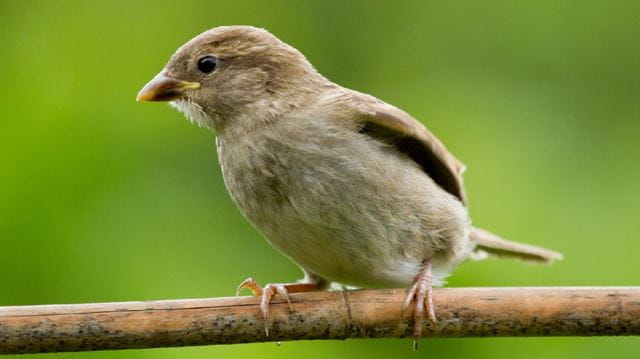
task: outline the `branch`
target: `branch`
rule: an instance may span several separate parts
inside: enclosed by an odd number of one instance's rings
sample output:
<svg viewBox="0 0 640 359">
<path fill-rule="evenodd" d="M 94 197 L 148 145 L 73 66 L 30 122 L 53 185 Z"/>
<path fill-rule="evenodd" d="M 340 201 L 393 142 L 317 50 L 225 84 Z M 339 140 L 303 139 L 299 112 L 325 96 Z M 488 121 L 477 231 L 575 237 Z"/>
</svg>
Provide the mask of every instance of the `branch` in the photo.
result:
<svg viewBox="0 0 640 359">
<path fill-rule="evenodd" d="M 291 294 L 293 311 L 277 296 L 272 303 L 270 337 L 266 337 L 258 306 L 259 298 L 247 297 L 68 305 L 0 307 L 0 354 L 162 347 L 316 339 L 407 337 L 411 335 L 411 313 L 401 317 L 400 309 L 405 290 L 360 290 L 344 292 L 320 292 Z M 438 323 L 424 323 L 425 337 L 536 336 L 640 335 L 640 287 L 552 287 L 546 288 L 452 288 L 435 290 L 434 297 Z"/>
</svg>

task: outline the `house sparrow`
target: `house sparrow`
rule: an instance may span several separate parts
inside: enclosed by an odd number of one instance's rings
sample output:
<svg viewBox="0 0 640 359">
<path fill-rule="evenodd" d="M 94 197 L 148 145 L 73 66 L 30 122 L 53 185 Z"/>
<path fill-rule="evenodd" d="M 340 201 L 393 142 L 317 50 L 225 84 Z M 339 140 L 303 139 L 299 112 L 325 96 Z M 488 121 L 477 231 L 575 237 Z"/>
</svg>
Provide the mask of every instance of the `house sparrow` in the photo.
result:
<svg viewBox="0 0 640 359">
<path fill-rule="evenodd" d="M 372 96 L 339 86 L 318 73 L 300 52 L 263 29 L 247 26 L 222 26 L 206 31 L 179 48 L 162 71 L 138 92 L 137 101 L 168 101 L 192 121 L 216 133 L 217 151 L 227 189 L 244 216 L 273 246 L 301 267 L 305 275 L 299 283 L 258 285 L 249 277 L 237 289 L 247 288 L 262 297 L 261 310 L 268 336 L 269 302 L 275 293 L 289 301 L 289 293 L 325 289 L 331 281 L 361 287 L 409 287 L 403 309 L 412 306 L 414 319 L 414 348 L 421 335 L 423 316 L 436 321 L 431 287 L 442 285 L 446 276 L 465 259 L 488 254 L 548 263 L 561 258 L 560 254 L 538 247 L 507 241 L 471 225 L 461 176 L 464 167 L 427 128 L 403 111 Z"/>
</svg>

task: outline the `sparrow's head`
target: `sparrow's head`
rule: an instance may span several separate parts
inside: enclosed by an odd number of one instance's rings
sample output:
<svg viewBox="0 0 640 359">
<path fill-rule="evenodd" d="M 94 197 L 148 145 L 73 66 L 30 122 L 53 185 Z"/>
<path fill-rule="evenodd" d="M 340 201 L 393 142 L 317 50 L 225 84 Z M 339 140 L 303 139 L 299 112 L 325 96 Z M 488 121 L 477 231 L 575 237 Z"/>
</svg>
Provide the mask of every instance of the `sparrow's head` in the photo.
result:
<svg viewBox="0 0 640 359">
<path fill-rule="evenodd" d="M 267 115 L 286 110 L 287 106 L 296 106 L 296 98 L 315 88 L 314 83 L 322 79 L 299 51 L 281 41 L 265 30 L 249 26 L 223 26 L 211 29 L 197 36 L 178 49 L 163 70 L 141 89 L 137 96 L 137 101 L 169 101 L 186 115 L 192 121 L 212 129 L 222 127 L 230 118 L 252 112 L 263 111 Z"/>
</svg>

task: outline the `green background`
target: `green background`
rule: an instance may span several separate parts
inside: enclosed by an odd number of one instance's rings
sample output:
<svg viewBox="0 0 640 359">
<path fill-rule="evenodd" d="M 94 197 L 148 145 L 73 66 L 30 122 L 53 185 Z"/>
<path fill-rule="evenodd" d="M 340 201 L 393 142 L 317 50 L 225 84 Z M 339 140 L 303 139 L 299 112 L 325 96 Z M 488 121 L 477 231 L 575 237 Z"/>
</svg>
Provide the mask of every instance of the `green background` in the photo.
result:
<svg viewBox="0 0 640 359">
<path fill-rule="evenodd" d="M 0 1 L 0 286 L 0 305 L 42 304 L 223 296 L 232 295 L 238 282 L 250 275 L 260 282 L 296 280 L 301 274 L 295 266 L 272 249 L 243 219 L 225 192 L 215 152 L 213 135 L 190 124 L 165 104 L 135 103 L 136 92 L 161 69 L 177 47 L 204 30 L 221 24 L 249 24 L 264 27 L 302 51 L 323 74 L 340 84 L 375 95 L 408 111 L 429 126 L 468 167 L 466 182 L 474 222 L 512 239 L 551 247 L 564 253 L 567 259 L 552 268 L 498 260 L 464 263 L 451 278 L 449 286 L 510 286 L 639 285 L 640 181 L 640 1 L 380 1 L 156 1 L 150 2 L 120 1 Z M 640 339 L 633 338 L 428 339 L 417 354 L 412 353 L 410 340 L 347 340 L 262 344 L 44 355 L 49 358 L 195 358 L 218 357 L 302 358 L 390 357 L 563 358 L 631 357 L 640 353 Z"/>
</svg>

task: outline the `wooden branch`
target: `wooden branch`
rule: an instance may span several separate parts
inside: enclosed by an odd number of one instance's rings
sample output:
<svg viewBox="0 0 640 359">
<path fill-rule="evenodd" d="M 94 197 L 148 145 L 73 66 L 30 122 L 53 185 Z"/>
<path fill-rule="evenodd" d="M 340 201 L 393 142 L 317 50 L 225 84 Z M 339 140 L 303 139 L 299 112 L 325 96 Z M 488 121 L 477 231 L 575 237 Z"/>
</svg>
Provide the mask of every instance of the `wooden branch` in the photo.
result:
<svg viewBox="0 0 640 359">
<path fill-rule="evenodd" d="M 4 354 L 161 347 L 315 339 L 406 337 L 411 335 L 411 314 L 407 313 L 401 318 L 400 309 L 405 290 L 362 290 L 345 292 L 320 292 L 292 294 L 293 312 L 279 297 L 273 298 L 270 337 L 266 337 L 258 306 L 258 298 L 248 297 L 68 305 L 0 307 L 0 353 Z M 640 335 L 640 287 L 567 287 L 563 288 L 452 288 L 435 290 L 434 298 L 438 323 L 424 323 L 424 337 L 534 336 Z"/>
</svg>

